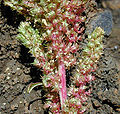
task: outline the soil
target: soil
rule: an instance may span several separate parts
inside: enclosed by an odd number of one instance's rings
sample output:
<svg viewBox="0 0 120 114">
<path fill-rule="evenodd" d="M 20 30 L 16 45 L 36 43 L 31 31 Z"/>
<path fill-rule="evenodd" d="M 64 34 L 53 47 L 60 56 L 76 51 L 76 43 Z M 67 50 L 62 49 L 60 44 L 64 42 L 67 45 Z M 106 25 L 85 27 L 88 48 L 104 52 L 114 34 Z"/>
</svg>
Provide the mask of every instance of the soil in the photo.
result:
<svg viewBox="0 0 120 114">
<path fill-rule="evenodd" d="M 24 17 L 20 15 L 16 12 L 11 10 L 10 8 L 5 6 L 0 2 L 0 114 L 44 114 L 48 113 L 44 111 L 43 107 L 42 94 L 43 96 L 42 91 L 40 87 L 36 88 L 37 89 L 32 90 L 30 94 L 27 93 L 27 89 L 30 83 L 40 81 L 39 73 L 40 75 L 41 71 L 32 65 L 30 64 L 32 63 L 34 59 L 28 52 L 29 50 L 22 45 L 16 38 L 17 33 L 17 29 L 21 21 L 24 21 Z M 112 32 L 110 36 L 104 38 L 104 53 L 101 58 L 98 64 L 98 70 L 93 74 L 96 76 L 96 80 L 92 83 L 93 88 L 92 93 L 89 99 L 88 108 L 85 114 L 119 114 L 120 112 L 120 10 L 119 8 L 117 9 L 110 9 L 113 15 L 113 28 Z M 102 6 L 100 2 L 99 0 L 99 6 Z"/>
</svg>

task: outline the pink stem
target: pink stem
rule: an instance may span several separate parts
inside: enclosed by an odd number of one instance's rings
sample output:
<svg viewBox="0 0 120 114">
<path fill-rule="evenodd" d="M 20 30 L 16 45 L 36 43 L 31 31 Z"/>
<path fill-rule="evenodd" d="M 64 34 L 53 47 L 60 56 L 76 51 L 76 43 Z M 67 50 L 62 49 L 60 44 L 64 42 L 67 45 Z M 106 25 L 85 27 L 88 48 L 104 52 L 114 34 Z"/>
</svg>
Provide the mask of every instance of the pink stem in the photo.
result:
<svg viewBox="0 0 120 114">
<path fill-rule="evenodd" d="M 65 101 L 67 97 L 66 83 L 66 78 L 65 71 L 65 67 L 63 62 L 62 61 L 59 65 L 59 69 L 60 81 L 60 93 L 59 91 L 60 96 L 61 108 L 62 108 Z"/>
</svg>

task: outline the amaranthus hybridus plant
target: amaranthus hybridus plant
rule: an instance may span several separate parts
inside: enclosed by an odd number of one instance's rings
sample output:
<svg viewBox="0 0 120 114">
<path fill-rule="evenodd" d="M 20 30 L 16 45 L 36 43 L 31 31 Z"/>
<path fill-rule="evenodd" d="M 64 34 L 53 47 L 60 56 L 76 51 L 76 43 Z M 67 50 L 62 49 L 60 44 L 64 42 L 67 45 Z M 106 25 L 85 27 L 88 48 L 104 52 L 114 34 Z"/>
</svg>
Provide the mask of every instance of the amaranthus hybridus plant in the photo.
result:
<svg viewBox="0 0 120 114">
<path fill-rule="evenodd" d="M 96 64 L 100 57 L 103 49 L 102 40 L 104 32 L 99 26 L 94 30 L 92 34 L 88 35 L 87 43 L 82 52 L 81 56 L 77 56 L 80 49 L 79 43 L 82 41 L 84 27 L 81 23 L 85 22 L 86 18 L 84 14 L 86 9 L 92 1 L 90 0 L 28 0 L 4 0 L 5 4 L 8 5 L 22 14 L 26 17 L 26 22 L 21 22 L 18 30 L 19 32 L 17 38 L 21 40 L 26 47 L 30 49 L 30 53 L 35 57 L 34 63 L 33 64 L 38 67 L 42 69 L 44 76 L 42 76 L 42 82 L 47 91 L 48 91 L 46 103 L 44 107 L 49 108 L 52 113 L 67 113 L 71 114 L 75 113 L 76 114 L 83 113 L 85 110 L 85 106 L 82 104 L 87 101 L 88 95 L 90 94 L 90 90 L 86 90 L 87 87 L 86 84 L 95 79 L 90 73 L 96 70 Z M 66 87 L 66 70 L 73 66 L 77 66 L 71 79 L 71 83 L 68 89 Z M 36 83 L 29 86 L 29 92 L 35 87 L 42 84 L 40 83 Z"/>
</svg>

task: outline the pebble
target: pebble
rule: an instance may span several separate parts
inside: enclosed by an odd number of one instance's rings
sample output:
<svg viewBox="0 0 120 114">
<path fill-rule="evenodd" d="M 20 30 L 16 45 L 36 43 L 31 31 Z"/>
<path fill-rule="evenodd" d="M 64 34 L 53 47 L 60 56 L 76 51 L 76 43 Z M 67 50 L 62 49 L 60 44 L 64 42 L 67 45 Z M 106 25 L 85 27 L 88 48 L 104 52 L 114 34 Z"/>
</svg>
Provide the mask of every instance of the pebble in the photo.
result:
<svg viewBox="0 0 120 114">
<path fill-rule="evenodd" d="M 0 76 L 0 82 L 1 82 L 5 79 L 5 75 L 1 73 Z"/>
<path fill-rule="evenodd" d="M 94 18 L 92 18 L 88 25 L 87 29 L 86 30 L 86 34 L 91 34 L 96 27 L 101 27 L 103 30 L 104 28 L 105 34 L 103 34 L 109 36 L 111 34 L 113 25 L 112 16 L 112 14 L 110 10 L 106 10 L 102 12 L 97 14 Z"/>
<path fill-rule="evenodd" d="M 102 106 L 99 102 L 98 100 L 94 100 L 93 103 L 95 106 L 97 108 Z"/>
<path fill-rule="evenodd" d="M 16 76 L 13 80 L 13 84 L 16 84 L 18 82 L 18 78 Z"/>
<path fill-rule="evenodd" d="M 120 0 L 106 0 L 108 1 L 104 0 L 106 1 L 102 1 L 102 6 L 105 8 L 109 8 L 113 10 L 120 9 Z"/>
<path fill-rule="evenodd" d="M 3 105 L 6 105 L 6 103 L 3 103 Z"/>
<path fill-rule="evenodd" d="M 10 75 L 10 73 L 7 74 Z"/>
<path fill-rule="evenodd" d="M 3 88 L 4 87 L 0 86 L 0 95 L 1 95 Z"/>
<path fill-rule="evenodd" d="M 22 101 L 21 101 L 18 103 L 22 104 Z"/>
<path fill-rule="evenodd" d="M 2 104 L 1 109 L 5 110 L 7 108 L 3 105 Z"/>
<path fill-rule="evenodd" d="M 18 106 L 18 104 L 16 103 L 12 105 L 11 106 L 11 110 L 14 110 L 12 111 L 17 110 Z"/>
<path fill-rule="evenodd" d="M 5 71 L 6 72 L 11 68 L 7 67 Z"/>
<path fill-rule="evenodd" d="M 6 103 L 3 103 L 2 107 L 1 105 L 1 109 L 5 110 L 6 108 Z"/>
<path fill-rule="evenodd" d="M 8 75 L 6 79 L 9 80 L 10 78 Z"/>
<path fill-rule="evenodd" d="M 114 49 L 117 50 L 118 48 L 118 46 L 114 46 Z"/>
<path fill-rule="evenodd" d="M 17 71 L 21 69 L 19 68 L 16 69 Z"/>
</svg>

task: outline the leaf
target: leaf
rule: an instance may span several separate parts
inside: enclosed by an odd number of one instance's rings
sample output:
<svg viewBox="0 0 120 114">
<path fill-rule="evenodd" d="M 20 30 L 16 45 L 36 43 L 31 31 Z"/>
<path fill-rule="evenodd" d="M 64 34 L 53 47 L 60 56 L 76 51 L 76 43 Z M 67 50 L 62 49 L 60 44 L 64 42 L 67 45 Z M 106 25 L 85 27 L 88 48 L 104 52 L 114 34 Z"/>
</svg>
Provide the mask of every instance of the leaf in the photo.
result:
<svg viewBox="0 0 120 114">
<path fill-rule="evenodd" d="M 42 83 L 38 82 L 36 83 L 34 83 L 30 84 L 27 90 L 28 93 L 30 93 L 33 89 L 34 88 L 40 85 L 44 85 Z"/>
</svg>

